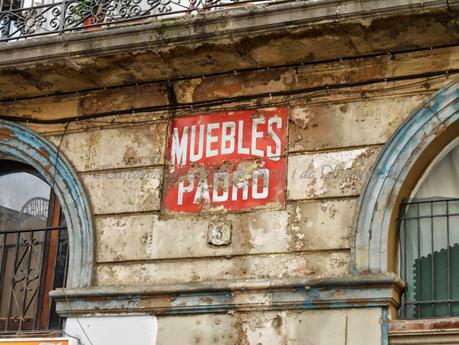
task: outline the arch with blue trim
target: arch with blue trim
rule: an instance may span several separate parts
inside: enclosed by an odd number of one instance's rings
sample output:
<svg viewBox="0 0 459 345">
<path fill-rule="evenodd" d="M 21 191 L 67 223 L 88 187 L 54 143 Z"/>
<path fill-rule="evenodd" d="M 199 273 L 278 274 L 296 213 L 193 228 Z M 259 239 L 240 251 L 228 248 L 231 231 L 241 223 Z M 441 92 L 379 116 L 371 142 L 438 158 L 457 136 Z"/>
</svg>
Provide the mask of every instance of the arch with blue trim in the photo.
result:
<svg viewBox="0 0 459 345">
<path fill-rule="evenodd" d="M 66 286 L 70 288 L 85 287 L 91 285 L 93 273 L 94 244 L 92 219 L 89 204 L 83 188 L 75 172 L 66 158 L 49 142 L 26 127 L 7 121 L 0 120 L 0 158 L 16 160 L 29 165 L 36 169 L 53 189 L 61 204 L 68 228 L 69 240 L 69 266 Z"/>
<path fill-rule="evenodd" d="M 410 195 L 413 187 L 429 164 L 446 145 L 459 135 L 459 80 L 455 80 L 444 88 L 409 117 L 395 133 L 382 150 L 373 168 L 371 175 L 361 196 L 359 206 L 356 223 L 356 235 L 353 247 L 353 267 L 354 273 L 382 273 L 396 271 L 397 245 L 398 226 L 397 222 L 399 203 Z"/>
</svg>

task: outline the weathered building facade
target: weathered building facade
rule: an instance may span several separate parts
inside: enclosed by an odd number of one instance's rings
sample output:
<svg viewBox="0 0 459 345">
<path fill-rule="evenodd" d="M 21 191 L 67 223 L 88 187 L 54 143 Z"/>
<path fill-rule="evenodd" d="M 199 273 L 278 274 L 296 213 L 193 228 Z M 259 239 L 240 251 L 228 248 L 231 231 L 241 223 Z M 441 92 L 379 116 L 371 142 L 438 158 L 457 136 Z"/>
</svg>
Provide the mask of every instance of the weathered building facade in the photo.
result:
<svg viewBox="0 0 459 345">
<path fill-rule="evenodd" d="M 320 1 L 236 3 L 221 9 L 204 8 L 196 14 L 173 17 L 143 17 L 116 25 L 103 22 L 91 30 L 63 32 L 21 39 L 10 37 L 0 44 L 0 163 L 19 162 L 35 169 L 57 195 L 68 232 L 68 270 L 65 288 L 52 289 L 49 304 L 65 321 L 51 332 L 46 331 L 53 323 L 23 332 L 6 329 L 5 337 L 60 337 L 76 344 L 246 344 L 459 344 L 459 325 L 456 312 L 455 277 L 454 231 L 459 232 L 458 222 L 454 223 L 455 195 L 441 200 L 446 206 L 447 242 L 443 247 L 433 238 L 435 211 L 426 216 L 431 222 L 430 250 L 415 257 L 414 266 L 432 278 L 432 296 L 401 299 L 406 281 L 422 283 L 405 272 L 413 267 L 404 251 L 411 240 L 399 229 L 412 219 L 403 215 L 404 202 L 412 200 L 436 162 L 449 152 L 459 132 L 458 113 L 459 30 L 457 1 L 358 0 Z M 211 123 L 221 136 L 199 155 L 184 144 L 212 138 Z M 237 163 L 244 160 L 247 185 L 238 185 L 233 181 Z M 441 248 L 447 250 L 447 274 L 435 273 Z M 439 283 L 447 278 L 447 297 L 438 297 Z M 422 266 L 421 257 L 430 258 L 430 270 Z M 251 139 L 242 136 L 242 125 L 251 133 Z M 181 164 L 188 167 L 181 174 L 173 175 Z M 213 158 L 199 167 L 201 157 Z M 424 217 L 417 208 L 416 221 Z M 199 138 L 194 130 L 203 125 Z M 432 305 L 432 311 L 425 311 L 423 305 Z"/>
</svg>

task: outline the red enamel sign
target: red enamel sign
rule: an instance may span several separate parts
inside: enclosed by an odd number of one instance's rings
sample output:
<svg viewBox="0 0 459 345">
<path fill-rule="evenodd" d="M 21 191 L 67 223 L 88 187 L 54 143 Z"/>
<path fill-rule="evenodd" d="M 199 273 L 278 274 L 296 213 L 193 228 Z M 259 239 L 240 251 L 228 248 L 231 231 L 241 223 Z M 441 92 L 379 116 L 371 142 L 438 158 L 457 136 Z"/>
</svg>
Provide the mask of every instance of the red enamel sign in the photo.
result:
<svg viewBox="0 0 459 345">
<path fill-rule="evenodd" d="M 182 212 L 193 213 L 203 211 L 227 210 L 236 211 L 258 208 L 282 206 L 285 202 L 286 160 L 284 155 L 286 147 L 287 129 L 287 108 L 270 108 L 201 115 L 178 118 L 172 123 L 168 146 L 168 165 L 165 180 L 165 189 L 163 205 L 166 212 L 171 213 Z"/>
</svg>

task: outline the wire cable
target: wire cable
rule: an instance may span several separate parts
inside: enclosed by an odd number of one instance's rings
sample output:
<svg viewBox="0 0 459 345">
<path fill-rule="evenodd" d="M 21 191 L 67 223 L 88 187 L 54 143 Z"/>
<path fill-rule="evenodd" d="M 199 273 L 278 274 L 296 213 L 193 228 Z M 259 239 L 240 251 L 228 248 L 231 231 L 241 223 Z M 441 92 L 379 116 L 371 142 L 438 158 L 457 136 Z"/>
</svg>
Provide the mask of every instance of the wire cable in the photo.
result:
<svg viewBox="0 0 459 345">
<path fill-rule="evenodd" d="M 207 101 L 180 103 L 173 105 L 166 105 L 138 108 L 133 108 L 111 111 L 85 114 L 78 116 L 73 116 L 49 119 L 27 118 L 10 115 L 0 115 L 0 119 L 15 122 L 27 122 L 35 124 L 60 124 L 70 122 L 87 120 L 122 115 L 126 116 L 149 112 L 159 112 L 184 110 L 188 113 L 192 113 L 199 109 L 246 101 L 251 101 L 269 98 L 271 100 L 277 97 L 286 97 L 303 94 L 305 98 L 307 94 L 325 92 L 328 94 L 332 91 L 349 88 L 372 85 L 375 84 L 418 79 L 428 79 L 432 80 L 435 78 L 448 77 L 454 75 L 459 74 L 459 69 L 445 70 L 419 74 L 407 75 L 385 78 L 378 78 L 355 82 L 349 82 L 289 90 L 270 92 L 216 99 Z M 365 91 L 365 90 L 348 91 L 348 93 L 355 93 L 376 92 L 373 90 Z M 395 86 L 391 88 L 384 87 L 380 89 L 381 91 L 394 90 L 400 86 Z M 272 101 L 264 105 L 268 106 L 275 103 Z M 290 102 L 292 99 L 288 99 L 283 102 Z M 236 107 L 241 108 L 240 103 Z M 423 80 L 420 84 L 425 83 L 425 80 Z M 414 83 L 409 85 L 411 87 Z"/>
<path fill-rule="evenodd" d="M 89 341 L 90 345 L 94 345 L 91 339 L 84 328 L 78 317 L 75 317 L 76 320 L 83 333 L 87 339 Z M 71 305 L 68 297 L 66 293 L 65 294 L 65 289 L 62 289 L 63 294 L 65 298 L 65 299 L 69 306 Z"/>
<path fill-rule="evenodd" d="M 275 65 L 226 70 L 227 71 L 202 74 L 194 74 L 184 77 L 176 77 L 165 79 L 142 81 L 137 81 L 129 83 L 116 85 L 99 87 L 82 89 L 74 91 L 68 91 L 51 93 L 44 95 L 21 97 L 0 98 L 0 102 L 13 102 L 29 100 L 55 96 L 79 95 L 85 93 L 110 90 L 123 88 L 127 88 L 152 84 L 170 83 L 195 79 L 200 78 L 208 78 L 242 74 L 270 70 L 274 70 L 290 68 L 297 69 L 315 65 L 337 63 L 342 63 L 346 61 L 356 61 L 364 59 L 390 56 L 393 60 L 397 55 L 421 52 L 458 47 L 459 44 L 449 44 L 429 47 L 405 49 L 393 50 L 386 52 L 379 52 L 367 54 L 345 56 L 329 59 L 316 60 L 312 61 L 308 60 L 292 63 Z"/>
</svg>

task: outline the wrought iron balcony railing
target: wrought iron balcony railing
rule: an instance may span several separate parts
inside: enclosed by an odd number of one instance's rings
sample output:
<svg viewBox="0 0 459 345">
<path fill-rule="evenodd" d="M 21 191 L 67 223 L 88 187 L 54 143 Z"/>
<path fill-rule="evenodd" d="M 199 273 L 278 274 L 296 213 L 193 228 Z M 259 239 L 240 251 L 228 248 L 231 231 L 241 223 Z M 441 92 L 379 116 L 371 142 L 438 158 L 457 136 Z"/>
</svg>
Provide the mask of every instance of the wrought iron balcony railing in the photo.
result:
<svg viewBox="0 0 459 345">
<path fill-rule="evenodd" d="M 124 23 L 141 22 L 146 21 L 151 18 L 169 18 L 179 16 L 196 14 L 236 6 L 245 6 L 249 4 L 271 2 L 249 0 L 244 1 L 232 0 L 65 0 L 58 2 L 51 0 L 0 0 L 0 42 L 23 39 L 25 38 L 50 34 L 58 34 L 71 31 L 84 31 L 100 29 Z"/>
</svg>

